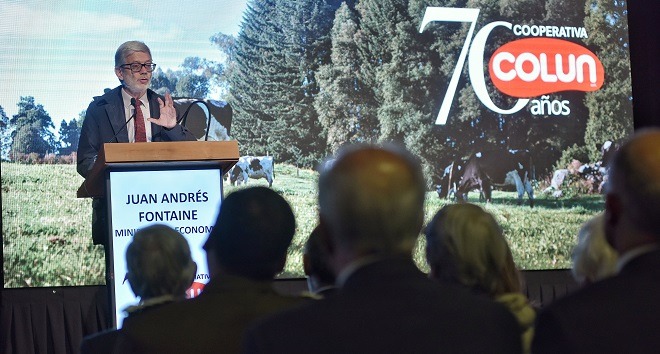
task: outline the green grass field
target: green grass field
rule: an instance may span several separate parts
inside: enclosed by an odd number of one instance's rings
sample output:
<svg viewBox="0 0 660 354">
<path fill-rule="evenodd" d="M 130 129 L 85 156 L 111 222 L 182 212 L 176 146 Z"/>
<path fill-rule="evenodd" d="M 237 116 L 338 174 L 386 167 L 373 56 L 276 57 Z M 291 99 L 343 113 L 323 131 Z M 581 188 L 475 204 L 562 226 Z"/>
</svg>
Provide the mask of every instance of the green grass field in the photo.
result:
<svg viewBox="0 0 660 354">
<path fill-rule="evenodd" d="M 75 198 L 76 190 L 83 180 L 76 172 L 75 165 L 25 165 L 2 162 L 2 223 L 5 287 L 94 285 L 104 283 L 104 255 L 101 247 L 91 245 L 91 200 Z M 503 228 L 511 246 L 517 265 L 522 269 L 570 268 L 570 254 L 580 225 L 603 208 L 603 196 L 591 195 L 568 199 L 555 199 L 541 196 L 532 210 L 528 205 L 516 206 L 514 192 L 494 192 L 492 204 L 481 204 L 494 215 Z M 273 188 L 284 196 L 293 207 L 297 222 L 297 228 L 283 277 L 299 277 L 303 275 L 301 249 L 317 220 L 316 193 L 317 172 L 309 170 L 298 170 L 290 165 L 276 164 Z M 440 200 L 434 192 L 428 192 L 426 206 L 426 221 L 448 201 Z M 428 270 L 424 258 L 424 240 L 420 237 L 414 257 L 421 270 Z M 267 185 L 266 180 L 250 180 L 249 185 Z M 226 186 L 225 195 L 243 187 Z M 471 193 L 470 200 L 477 202 L 477 193 Z"/>
</svg>

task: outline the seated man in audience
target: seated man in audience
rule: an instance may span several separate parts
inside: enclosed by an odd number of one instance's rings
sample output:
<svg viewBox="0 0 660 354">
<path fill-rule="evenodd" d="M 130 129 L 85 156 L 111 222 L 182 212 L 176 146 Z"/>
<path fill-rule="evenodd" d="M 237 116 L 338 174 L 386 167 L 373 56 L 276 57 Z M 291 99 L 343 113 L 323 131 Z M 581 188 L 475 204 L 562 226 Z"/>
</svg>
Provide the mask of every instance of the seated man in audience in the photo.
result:
<svg viewBox="0 0 660 354">
<path fill-rule="evenodd" d="M 601 213 L 584 223 L 578 234 L 578 242 L 572 253 L 572 274 L 577 283 L 582 286 L 586 286 L 595 282 L 611 276 L 615 274 L 617 265 L 618 255 L 611 245 L 607 242 L 605 234 L 605 223 L 604 214 Z"/>
<path fill-rule="evenodd" d="M 322 243 L 321 236 L 322 229 L 317 225 L 310 235 L 305 245 L 303 255 L 303 263 L 304 271 L 307 277 L 308 288 L 311 293 L 323 297 L 331 295 L 336 291 L 335 284 L 335 276 L 328 263 L 328 258 L 327 251 Z"/>
<path fill-rule="evenodd" d="M 222 203 L 217 221 L 205 245 L 211 279 L 200 295 L 195 298 L 155 310 L 126 323 L 123 329 L 125 342 L 118 352 L 153 353 L 239 353 L 244 329 L 257 318 L 300 303 L 305 300 L 301 298 L 286 297 L 278 294 L 271 287 L 274 276 L 282 270 L 285 264 L 287 252 L 295 231 L 295 221 L 291 207 L 283 198 L 271 189 L 263 187 L 254 187 L 236 191 L 228 195 Z"/>
<path fill-rule="evenodd" d="M 128 321 L 171 302 L 185 299 L 185 292 L 192 285 L 196 272 L 196 264 L 192 259 L 188 243 L 182 235 L 170 227 L 157 224 L 139 230 L 126 250 L 127 279 L 133 292 L 140 300 L 138 305 L 127 308 Z M 115 330 L 107 331 L 85 338 L 82 344 L 82 353 L 111 353 L 119 332 Z"/>
<path fill-rule="evenodd" d="M 319 205 L 321 234 L 340 289 L 333 295 L 271 317 L 248 331 L 244 351 L 248 353 L 426 353 L 458 352 L 467 353 L 517 353 L 521 351 L 520 330 L 513 316 L 502 306 L 484 297 L 478 297 L 461 288 L 434 282 L 418 269 L 412 259 L 412 252 L 421 230 L 424 216 L 425 183 L 418 162 L 406 152 L 391 148 L 363 146 L 343 150 L 332 165 L 321 173 L 319 180 Z"/>
<path fill-rule="evenodd" d="M 610 169 L 605 206 L 605 231 L 608 241 L 619 253 L 618 274 L 590 285 L 550 305 L 539 314 L 533 348 L 533 353 L 658 353 L 660 346 L 660 337 L 657 332 L 660 315 L 658 296 L 660 292 L 660 204 L 660 128 L 638 132 L 617 151 Z"/>
</svg>

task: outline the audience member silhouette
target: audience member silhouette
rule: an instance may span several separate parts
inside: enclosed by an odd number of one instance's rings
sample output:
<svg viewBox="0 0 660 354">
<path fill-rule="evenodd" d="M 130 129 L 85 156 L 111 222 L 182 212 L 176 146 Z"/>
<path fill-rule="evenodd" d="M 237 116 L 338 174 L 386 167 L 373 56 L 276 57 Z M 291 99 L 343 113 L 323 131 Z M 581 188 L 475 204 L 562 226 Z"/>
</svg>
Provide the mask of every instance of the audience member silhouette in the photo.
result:
<svg viewBox="0 0 660 354">
<path fill-rule="evenodd" d="M 304 299 L 282 296 L 274 291 L 271 284 L 275 275 L 283 270 L 287 252 L 295 231 L 295 219 L 291 208 L 285 200 L 273 190 L 263 187 L 253 187 L 236 191 L 228 195 L 222 203 L 219 215 L 205 246 L 210 275 L 210 281 L 199 296 L 146 313 L 132 321 L 126 321 L 124 328 L 126 344 L 122 352 L 153 353 L 239 353 L 244 329 L 257 318 L 300 303 Z"/>
<path fill-rule="evenodd" d="M 466 287 L 476 294 L 485 295 L 504 305 L 515 315 L 521 328 L 523 349 L 526 354 L 530 352 L 533 329 L 536 312 L 530 305 L 526 296 L 522 294 L 522 282 L 507 241 L 504 236 L 501 228 L 492 215 L 477 205 L 466 203 L 446 205 L 436 214 L 426 229 L 426 257 L 431 270 L 430 276 L 443 283 L 457 284 Z"/>
<path fill-rule="evenodd" d="M 424 213 L 425 183 L 419 163 L 406 152 L 392 147 L 354 146 L 342 149 L 335 162 L 320 174 L 318 194 L 321 232 L 340 290 L 334 295 L 273 316 L 248 331 L 244 351 L 250 353 L 428 353 L 451 352 L 474 353 L 515 353 L 521 351 L 519 328 L 513 316 L 502 306 L 484 297 L 478 297 L 461 288 L 432 281 L 414 265 L 411 254 L 422 227 Z"/>
<path fill-rule="evenodd" d="M 303 255 L 303 263 L 304 271 L 307 277 L 307 281 L 309 290 L 312 294 L 323 296 L 327 296 L 331 295 L 336 291 L 335 284 L 335 275 L 330 267 L 327 252 L 322 242 L 321 228 L 317 225 L 310 235 L 305 245 Z"/>
<path fill-rule="evenodd" d="M 660 346 L 660 337 L 657 332 L 660 309 L 658 298 L 660 291 L 660 204 L 660 129 L 639 131 L 622 146 L 615 156 L 609 171 L 609 181 L 605 198 L 605 231 L 608 241 L 619 253 L 618 274 L 582 288 L 577 292 L 558 300 L 539 313 L 533 347 L 533 353 L 658 353 Z"/>
<path fill-rule="evenodd" d="M 607 241 L 605 235 L 604 214 L 599 214 L 583 224 L 578 234 L 578 242 L 572 253 L 572 274 L 578 284 L 585 286 L 615 274 L 618 255 L 616 251 Z"/>
<path fill-rule="evenodd" d="M 188 243 L 182 235 L 168 226 L 157 224 L 142 229 L 136 232 L 126 251 L 127 279 L 133 292 L 140 300 L 137 306 L 132 306 L 126 309 L 128 316 L 126 320 L 129 321 L 163 305 L 176 301 L 185 299 L 186 291 L 191 285 L 194 279 L 197 267 L 192 259 Z M 82 353 L 112 353 L 119 332 L 115 330 L 110 330 L 85 338 L 81 348 Z"/>
</svg>

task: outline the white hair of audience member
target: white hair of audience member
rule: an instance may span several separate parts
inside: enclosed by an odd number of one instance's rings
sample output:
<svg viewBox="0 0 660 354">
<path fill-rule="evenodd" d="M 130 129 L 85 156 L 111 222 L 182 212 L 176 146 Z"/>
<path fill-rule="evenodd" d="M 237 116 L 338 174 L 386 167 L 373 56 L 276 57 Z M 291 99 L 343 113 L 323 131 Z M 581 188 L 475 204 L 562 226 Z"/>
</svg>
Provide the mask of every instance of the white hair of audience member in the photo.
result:
<svg viewBox="0 0 660 354">
<path fill-rule="evenodd" d="M 604 214 L 601 213 L 584 223 L 581 228 L 578 234 L 578 242 L 572 253 L 572 263 L 573 261 L 572 273 L 576 281 L 582 285 L 592 283 L 614 275 L 616 271 L 618 256 L 617 252 L 613 248 L 607 241 L 605 235 L 605 227 Z"/>
<path fill-rule="evenodd" d="M 148 299 L 166 296 L 171 296 L 175 298 L 184 298 L 186 290 L 190 287 L 194 279 L 197 267 L 191 256 L 191 252 L 187 241 L 180 233 L 168 226 L 160 224 L 156 224 L 144 228 L 135 233 L 133 240 L 129 245 L 126 252 L 127 276 L 131 288 L 136 296 L 141 298 L 141 302 Z"/>
</svg>

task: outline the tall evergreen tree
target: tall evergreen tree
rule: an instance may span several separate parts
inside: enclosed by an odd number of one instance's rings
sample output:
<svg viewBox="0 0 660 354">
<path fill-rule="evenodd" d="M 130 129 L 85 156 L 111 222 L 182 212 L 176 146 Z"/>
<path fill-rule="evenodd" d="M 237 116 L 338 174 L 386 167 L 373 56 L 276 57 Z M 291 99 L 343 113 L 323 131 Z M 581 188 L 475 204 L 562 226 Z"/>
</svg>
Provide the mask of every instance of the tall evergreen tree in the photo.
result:
<svg viewBox="0 0 660 354">
<path fill-rule="evenodd" d="M 267 139 L 271 134 L 271 126 L 276 117 L 270 107 L 276 100 L 274 76 L 278 74 L 270 68 L 266 63 L 283 61 L 283 57 L 277 52 L 275 43 L 269 39 L 282 31 L 274 20 L 275 16 L 275 1 L 269 0 L 250 0 L 247 5 L 240 30 L 233 46 L 234 60 L 227 74 L 230 91 L 230 96 L 229 100 L 234 110 L 234 117 L 232 123 L 232 136 L 241 143 L 242 154 L 263 154 L 272 152 L 267 143 Z"/>
<path fill-rule="evenodd" d="M 334 10 L 324 0 L 279 2 L 256 0 L 250 1 L 236 42 L 235 55 L 235 65 L 232 69 L 229 78 L 232 105 L 235 109 L 234 136 L 245 144 L 249 153 L 275 152 L 279 160 L 293 162 L 300 165 L 310 166 L 321 158 L 325 150 L 325 142 L 313 103 L 318 90 L 316 75 L 319 66 L 329 61 L 330 45 L 329 36 Z"/>
<path fill-rule="evenodd" d="M 274 124 L 271 139 L 271 147 L 280 154 L 280 159 L 293 162 L 299 165 L 311 167 L 326 154 L 326 144 L 321 125 L 314 106 L 314 99 L 319 90 L 316 74 L 320 65 L 330 62 L 330 33 L 335 9 L 329 6 L 325 0 L 297 0 L 279 2 L 277 8 L 278 18 L 281 22 L 282 36 L 275 36 L 278 47 L 285 60 L 281 63 L 272 63 L 278 70 L 279 83 L 278 88 L 280 100 L 273 107 L 279 114 Z"/>
<path fill-rule="evenodd" d="M 82 125 L 82 119 L 84 119 L 85 113 L 84 109 L 79 115 L 78 119 L 74 118 L 67 122 L 64 120 L 61 121 L 59 132 L 59 155 L 68 155 L 72 153 L 77 151 Z"/>
<path fill-rule="evenodd" d="M 631 134 L 633 130 L 631 97 L 632 91 L 630 72 L 630 64 L 629 45 L 627 29 L 626 1 L 618 0 L 587 0 L 585 7 L 587 15 L 585 19 L 585 24 L 589 37 L 586 41 L 602 62 L 606 72 L 604 85 L 599 90 L 587 94 L 585 101 L 589 111 L 589 116 L 584 139 L 593 161 L 599 158 L 598 147 L 607 140 L 618 141 Z"/>
<path fill-rule="evenodd" d="M 12 133 L 12 138 L 11 155 L 22 154 L 36 153 L 42 156 L 49 152 L 55 152 L 57 146 L 54 134 L 51 130 L 54 126 L 51 118 L 44 108 L 41 104 L 36 104 L 32 96 L 21 97 L 17 105 L 19 109 L 17 114 L 12 117 L 9 122 L 15 129 Z"/>
<path fill-rule="evenodd" d="M 367 89 L 359 77 L 360 63 L 354 37 L 358 29 L 354 13 L 348 5 L 343 3 L 336 13 L 334 23 L 331 33 L 332 50 L 331 63 L 321 66 L 318 76 L 320 92 L 316 97 L 315 106 L 321 123 L 326 131 L 328 147 L 333 154 L 345 143 L 366 142 L 376 142 L 379 137 L 379 129 L 375 109 L 373 91 Z"/>
</svg>

